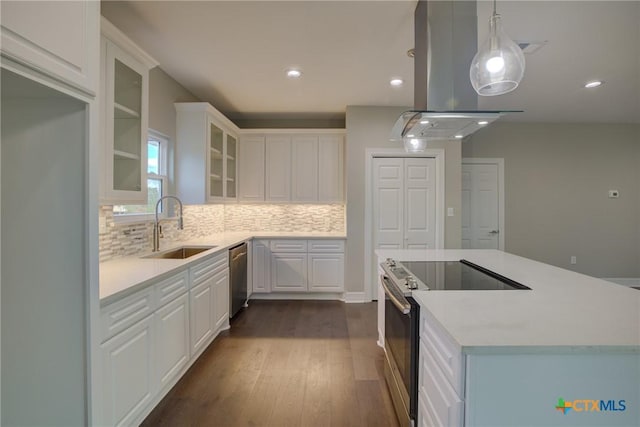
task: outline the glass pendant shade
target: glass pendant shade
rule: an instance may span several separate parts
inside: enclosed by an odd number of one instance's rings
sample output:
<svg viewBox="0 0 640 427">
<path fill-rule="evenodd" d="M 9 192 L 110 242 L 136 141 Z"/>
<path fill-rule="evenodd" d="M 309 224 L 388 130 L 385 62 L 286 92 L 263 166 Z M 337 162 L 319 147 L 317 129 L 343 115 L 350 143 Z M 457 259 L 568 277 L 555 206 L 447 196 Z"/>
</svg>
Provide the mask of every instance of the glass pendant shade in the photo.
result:
<svg viewBox="0 0 640 427">
<path fill-rule="evenodd" d="M 488 38 L 473 58 L 470 69 L 470 79 L 473 87 L 480 96 L 494 96 L 504 94 L 516 89 L 523 77 L 525 68 L 525 57 L 520 47 L 505 34 L 501 26 L 500 15 L 494 13 L 490 19 L 490 32 Z"/>
<path fill-rule="evenodd" d="M 405 151 L 409 153 L 417 153 L 424 152 L 427 146 L 427 142 L 426 138 L 404 137 L 403 140 Z"/>
</svg>

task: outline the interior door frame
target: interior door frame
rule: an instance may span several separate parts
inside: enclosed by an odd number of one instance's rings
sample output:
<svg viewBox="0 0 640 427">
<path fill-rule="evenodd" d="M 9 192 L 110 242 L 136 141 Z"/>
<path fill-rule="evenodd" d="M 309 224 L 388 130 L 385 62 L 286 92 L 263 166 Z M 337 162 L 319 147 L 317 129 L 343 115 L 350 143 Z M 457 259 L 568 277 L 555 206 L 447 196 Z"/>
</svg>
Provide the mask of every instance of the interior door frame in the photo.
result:
<svg viewBox="0 0 640 427">
<path fill-rule="evenodd" d="M 498 168 L 498 216 L 499 214 L 498 223 L 499 229 L 498 250 L 505 251 L 505 236 L 506 232 L 505 227 L 505 214 L 504 169 L 504 158 L 466 158 L 462 157 L 462 165 L 468 164 L 469 165 L 485 164 L 496 165 Z"/>
<path fill-rule="evenodd" d="M 372 301 L 374 296 L 374 281 L 375 276 L 372 262 L 374 258 L 373 235 L 374 231 L 373 226 L 373 159 L 377 157 L 406 158 L 415 158 L 426 157 L 435 159 L 436 171 L 436 196 L 435 241 L 436 249 L 444 248 L 446 206 L 445 205 L 445 149 L 426 149 L 423 153 L 408 154 L 403 148 L 368 148 L 365 152 L 365 201 L 364 266 L 364 301 Z"/>
</svg>

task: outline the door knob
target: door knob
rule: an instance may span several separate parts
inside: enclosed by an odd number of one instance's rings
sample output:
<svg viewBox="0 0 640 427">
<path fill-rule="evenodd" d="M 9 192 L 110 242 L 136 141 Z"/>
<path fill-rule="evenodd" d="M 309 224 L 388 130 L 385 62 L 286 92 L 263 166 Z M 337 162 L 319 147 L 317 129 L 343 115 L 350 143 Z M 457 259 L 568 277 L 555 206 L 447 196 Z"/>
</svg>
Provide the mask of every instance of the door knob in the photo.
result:
<svg viewBox="0 0 640 427">
<path fill-rule="evenodd" d="M 499 230 L 492 230 L 488 233 L 491 234 L 498 234 L 499 232 Z"/>
</svg>

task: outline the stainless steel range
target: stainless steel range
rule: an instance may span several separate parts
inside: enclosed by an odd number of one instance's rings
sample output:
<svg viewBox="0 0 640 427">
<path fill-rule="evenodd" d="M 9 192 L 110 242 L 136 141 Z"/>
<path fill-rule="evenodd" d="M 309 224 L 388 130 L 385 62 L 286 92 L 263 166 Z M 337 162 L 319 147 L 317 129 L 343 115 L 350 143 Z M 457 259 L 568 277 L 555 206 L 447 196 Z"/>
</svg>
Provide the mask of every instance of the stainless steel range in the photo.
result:
<svg viewBox="0 0 640 427">
<path fill-rule="evenodd" d="M 524 289 L 531 289 L 519 283 L 465 260 L 455 261 L 396 261 L 388 258 L 381 266 L 384 272 L 380 278 L 381 284 L 385 291 L 385 350 L 386 354 L 385 377 L 390 390 L 396 414 L 402 426 L 414 426 L 417 419 L 418 403 L 418 392 L 417 388 L 418 370 L 419 326 L 420 306 L 412 297 L 412 291 L 465 291 L 488 290 L 502 291 Z"/>
</svg>

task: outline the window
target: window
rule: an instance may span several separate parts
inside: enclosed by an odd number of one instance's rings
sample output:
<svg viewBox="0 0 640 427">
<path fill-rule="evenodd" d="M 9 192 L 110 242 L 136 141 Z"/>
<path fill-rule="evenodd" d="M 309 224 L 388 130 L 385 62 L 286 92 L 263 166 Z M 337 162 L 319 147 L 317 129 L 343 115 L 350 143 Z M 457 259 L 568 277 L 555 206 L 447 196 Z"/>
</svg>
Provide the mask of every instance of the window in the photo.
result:
<svg viewBox="0 0 640 427">
<path fill-rule="evenodd" d="M 148 194 L 147 204 L 141 205 L 113 205 L 114 217 L 122 219 L 126 221 L 131 220 L 138 220 L 151 219 L 155 214 L 155 206 L 160 197 L 166 194 L 167 184 L 167 152 L 168 138 L 156 132 L 150 130 L 148 135 L 147 152 L 147 178 Z"/>
</svg>

